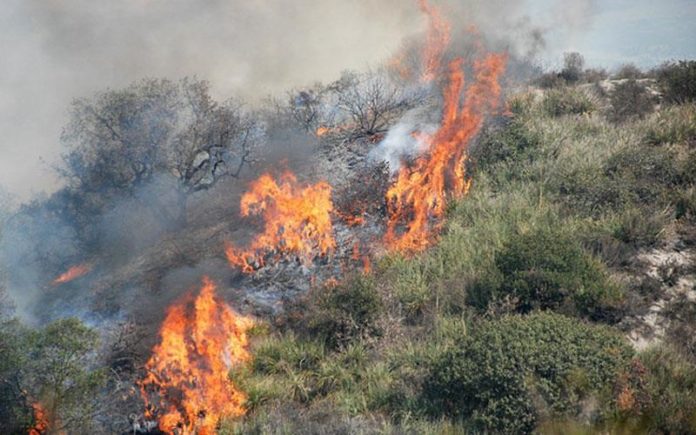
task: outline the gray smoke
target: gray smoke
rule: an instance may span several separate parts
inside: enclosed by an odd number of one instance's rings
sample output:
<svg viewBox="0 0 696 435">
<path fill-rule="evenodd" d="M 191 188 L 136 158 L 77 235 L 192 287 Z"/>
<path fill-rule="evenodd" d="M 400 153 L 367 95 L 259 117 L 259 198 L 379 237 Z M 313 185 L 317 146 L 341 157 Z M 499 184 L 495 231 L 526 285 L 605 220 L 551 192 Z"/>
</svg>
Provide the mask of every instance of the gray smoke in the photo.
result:
<svg viewBox="0 0 696 435">
<path fill-rule="evenodd" d="M 57 139 L 66 120 L 66 109 L 71 98 L 88 96 L 104 88 L 118 88 L 145 76 L 177 78 L 194 74 L 210 81 L 217 96 L 222 99 L 234 94 L 253 100 L 295 86 L 336 79 L 343 69 L 362 69 L 380 62 L 396 50 L 403 39 L 422 32 L 425 22 L 414 0 L 351 1 L 335 0 L 264 0 L 249 2 L 234 0 L 128 0 L 105 2 L 86 0 L 45 1 L 41 0 L 7 0 L 0 4 L 0 24 L 3 28 L 4 42 L 0 47 L 4 68 L 0 69 L 0 130 L 4 133 L 0 148 L 0 183 L 25 199 L 40 190 L 53 191 L 61 184 L 49 167 L 59 159 L 60 149 Z M 512 1 L 444 0 L 440 2 L 457 30 L 473 22 L 485 33 L 517 53 L 536 53 L 544 44 L 542 36 L 554 20 L 559 28 L 581 29 L 592 12 L 593 1 L 566 2 L 547 0 L 541 8 L 549 18 L 538 19 L 532 8 L 540 0 Z"/>
</svg>

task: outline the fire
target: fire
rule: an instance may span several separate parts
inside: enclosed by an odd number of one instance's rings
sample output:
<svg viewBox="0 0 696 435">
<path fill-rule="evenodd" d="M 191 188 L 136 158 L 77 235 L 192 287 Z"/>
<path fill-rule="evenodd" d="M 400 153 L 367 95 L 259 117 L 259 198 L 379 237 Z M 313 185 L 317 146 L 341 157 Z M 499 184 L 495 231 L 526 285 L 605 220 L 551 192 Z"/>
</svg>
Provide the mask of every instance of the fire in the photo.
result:
<svg viewBox="0 0 696 435">
<path fill-rule="evenodd" d="M 252 215 L 262 215 L 265 223 L 264 233 L 257 235 L 247 249 L 238 249 L 228 242 L 226 249 L 226 255 L 230 264 L 241 268 L 244 272 L 249 273 L 264 265 L 266 255 L 274 253 L 282 255 L 291 253 L 296 254 L 304 263 L 310 263 L 317 254 L 327 255 L 334 251 L 336 245 L 333 235 L 331 216 L 333 209 L 330 185 L 323 181 L 313 185 L 302 186 L 291 172 L 285 172 L 278 183 L 270 174 L 265 174 L 252 183 L 249 191 L 241 197 L 241 214 L 245 217 Z"/>
<path fill-rule="evenodd" d="M 402 252 L 418 252 L 430 244 L 433 232 L 438 229 L 439 223 L 432 220 L 443 217 L 448 196 L 460 197 L 466 194 L 470 186 L 470 180 L 466 179 L 465 167 L 468 144 L 481 128 L 485 115 L 497 105 L 500 95 L 499 77 L 505 69 L 506 56 L 502 54 L 489 54 L 473 62 L 474 81 L 466 88 L 463 58 L 458 58 L 449 63 L 448 81 L 443 92 L 443 108 L 441 125 L 433 135 L 417 132 L 417 138 L 427 147 L 427 152 L 412 165 L 402 167 L 387 193 L 388 215 L 387 232 L 384 239 L 389 248 Z M 427 44 L 423 53 L 424 71 L 423 80 L 432 80 L 439 70 L 440 62 L 449 41 L 449 24 L 443 20 L 439 11 L 428 4 L 426 0 L 420 0 L 421 9 L 431 18 Z"/>
<path fill-rule="evenodd" d="M 202 435 L 215 433 L 216 425 L 221 417 L 237 417 L 244 414 L 246 397 L 228 378 L 228 372 L 232 366 L 249 360 L 247 332 L 254 322 L 249 318 L 239 315 L 216 297 L 214 283 L 204 276 L 200 293 L 195 299 L 190 296 L 170 307 L 160 331 L 160 343 L 153 348 L 153 354 L 146 364 L 148 373 L 140 383 L 141 391 L 150 417 L 157 415 L 160 429 L 169 433 L 189 434 L 194 433 Z M 155 392 L 163 408 L 160 412 L 149 399 L 148 392 Z"/>
<path fill-rule="evenodd" d="M 331 131 L 332 130 L 328 127 L 324 126 L 321 126 L 317 128 L 315 132 L 316 136 L 321 137 L 325 135 Z"/>
<path fill-rule="evenodd" d="M 52 284 L 55 286 L 63 284 L 74 280 L 87 274 L 91 271 L 92 267 L 90 264 L 85 263 L 85 264 L 76 265 L 71 267 L 65 272 L 52 281 Z"/>
<path fill-rule="evenodd" d="M 426 44 L 423 50 L 422 59 L 422 71 L 421 80 L 424 82 L 429 82 L 435 79 L 439 73 L 441 68 L 441 62 L 445 51 L 449 43 L 451 30 L 449 22 L 443 18 L 439 9 L 429 4 L 427 0 L 419 0 L 420 10 L 428 16 L 428 30 Z"/>
<path fill-rule="evenodd" d="M 43 407 L 39 402 L 35 402 L 30 406 L 32 406 L 35 423 L 33 427 L 29 430 L 28 435 L 40 435 L 44 434 L 48 431 L 50 426 L 46 412 Z"/>
</svg>

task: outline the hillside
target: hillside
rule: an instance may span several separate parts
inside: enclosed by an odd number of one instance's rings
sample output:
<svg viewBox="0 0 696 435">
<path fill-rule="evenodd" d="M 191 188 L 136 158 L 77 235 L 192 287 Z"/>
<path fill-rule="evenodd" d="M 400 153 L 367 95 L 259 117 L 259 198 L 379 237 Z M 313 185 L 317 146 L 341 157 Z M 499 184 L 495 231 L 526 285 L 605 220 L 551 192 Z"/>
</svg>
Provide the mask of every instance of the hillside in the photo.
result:
<svg viewBox="0 0 696 435">
<path fill-rule="evenodd" d="M 54 170 L 64 184 L 53 193 L 0 212 L 0 432 L 11 434 L 159 434 L 646 433 L 696 433 L 696 60 L 668 62 L 647 72 L 629 65 L 613 72 L 586 68 L 580 53 L 566 53 L 562 69 L 545 71 L 470 27 L 456 34 L 443 11 L 423 0 L 419 3 L 427 31 L 373 71 L 345 72 L 336 80 L 290 90 L 251 105 L 237 98 L 214 99 L 210 83 L 197 78 L 145 79 L 73 101 L 61 139 L 64 160 Z"/>
</svg>

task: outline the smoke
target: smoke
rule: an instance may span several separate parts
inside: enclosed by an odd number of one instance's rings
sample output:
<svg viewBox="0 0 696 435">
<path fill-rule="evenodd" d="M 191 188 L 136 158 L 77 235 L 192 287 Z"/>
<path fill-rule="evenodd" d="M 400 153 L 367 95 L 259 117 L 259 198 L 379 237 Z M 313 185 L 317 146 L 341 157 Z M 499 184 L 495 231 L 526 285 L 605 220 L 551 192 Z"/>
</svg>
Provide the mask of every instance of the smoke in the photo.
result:
<svg viewBox="0 0 696 435">
<path fill-rule="evenodd" d="M 121 88 L 145 76 L 176 78 L 193 75 L 209 80 L 217 100 L 238 95 L 257 105 L 265 96 L 319 81 L 333 81 L 346 69 L 363 70 L 380 63 L 403 47 L 403 40 L 417 40 L 427 25 L 415 1 L 391 0 L 375 1 L 303 0 L 291 3 L 278 0 L 243 1 L 231 0 L 210 0 L 203 6 L 194 0 L 124 0 L 119 2 L 10 0 L 0 6 L 0 22 L 9 38 L 1 48 L 7 68 L 0 70 L 0 127 L 5 135 L 0 147 L 0 182 L 25 201 L 37 190 L 56 190 L 60 185 L 49 165 L 59 160 L 59 132 L 67 120 L 67 107 L 72 98 L 87 97 L 106 88 Z M 202 271 L 194 264 L 210 256 L 194 244 L 177 248 L 185 252 L 197 251 L 189 258 L 177 259 L 175 254 L 159 260 L 152 251 L 161 248 L 177 226 L 161 211 L 175 208 L 174 180 L 163 174 L 91 221 L 93 239 L 104 256 L 90 276 L 57 288 L 46 284 L 73 264 L 89 260 L 81 257 L 83 251 L 95 252 L 95 246 L 81 247 L 76 230 L 85 226 L 64 210 L 70 201 L 63 196 L 34 201 L 7 219 L 0 243 L 0 262 L 8 272 L 8 288 L 23 318 L 44 321 L 70 314 L 86 316 L 94 303 L 112 304 L 117 314 L 131 300 L 144 300 L 142 290 L 126 282 L 139 271 L 159 269 L 179 270 L 181 261 L 189 263 L 186 275 L 198 278 Z M 523 59 L 536 55 L 545 47 L 550 22 L 556 20 L 571 34 L 586 26 L 594 10 L 594 1 L 580 1 L 570 5 L 553 0 L 540 18 L 530 13 L 532 1 L 430 0 L 440 5 L 453 25 L 453 45 L 455 51 L 470 42 L 469 24 L 475 24 L 489 45 Z M 301 174 L 311 172 L 309 156 L 316 150 L 316 137 L 306 131 L 269 124 L 265 133 L 264 153 L 258 167 L 289 168 Z M 395 172 L 401 158 L 421 152 L 422 145 L 411 133 L 435 131 L 434 111 L 427 108 L 409 111 L 371 154 L 370 159 L 387 161 Z M 193 219 L 200 225 L 208 210 L 217 208 L 215 219 L 223 222 L 235 215 L 237 194 L 245 185 L 237 179 L 191 199 Z M 123 282 L 114 281 L 114 291 L 108 293 L 109 282 L 98 282 L 97 276 L 122 276 Z M 161 306 L 169 298 L 152 297 L 147 304 Z M 228 201 L 227 215 L 220 215 L 220 201 Z M 208 243 L 220 247 L 215 239 Z"/>
<path fill-rule="evenodd" d="M 415 1 L 393 0 L 374 1 L 312 0 L 293 1 L 265 0 L 250 2 L 235 0 L 211 0 L 204 3 L 192 0 L 125 0 L 114 2 L 96 2 L 88 0 L 7 0 L 0 5 L 0 18 L 6 42 L 0 47 L 5 67 L 0 72 L 0 129 L 5 133 L 1 144 L 0 183 L 25 199 L 40 190 L 52 191 L 60 184 L 49 166 L 59 159 L 60 149 L 57 139 L 66 120 L 66 109 L 71 98 L 88 96 L 103 88 L 118 88 L 143 77 L 177 78 L 194 74 L 210 81 L 217 96 L 222 99 L 234 94 L 253 100 L 295 86 L 334 79 L 345 69 L 361 69 L 380 62 L 396 50 L 403 39 L 423 31 L 424 21 Z M 434 1 L 447 10 L 452 22 L 462 27 L 473 22 L 486 34 L 518 53 L 536 53 L 543 45 L 542 36 L 549 27 L 548 21 L 540 23 L 529 9 L 540 0 L 492 1 Z M 548 0 L 544 11 L 552 10 L 559 27 L 580 29 L 592 12 L 593 1 L 567 2 Z"/>
<path fill-rule="evenodd" d="M 433 113 L 432 110 L 424 110 L 424 108 L 416 108 L 408 112 L 400 119 L 398 123 L 391 127 L 383 140 L 372 150 L 368 156 L 369 159 L 376 162 L 387 162 L 392 173 L 399 169 L 404 158 L 407 158 L 421 153 L 427 149 L 428 144 L 423 143 L 414 133 L 419 132 L 426 134 L 432 134 L 437 130 L 438 124 L 429 119 Z"/>
</svg>

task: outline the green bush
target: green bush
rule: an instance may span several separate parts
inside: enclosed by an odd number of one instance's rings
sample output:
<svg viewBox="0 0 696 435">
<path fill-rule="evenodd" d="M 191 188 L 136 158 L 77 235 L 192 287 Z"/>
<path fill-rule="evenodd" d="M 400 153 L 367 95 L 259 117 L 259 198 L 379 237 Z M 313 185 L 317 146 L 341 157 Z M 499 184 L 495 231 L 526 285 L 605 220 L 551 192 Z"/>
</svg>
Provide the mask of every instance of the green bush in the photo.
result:
<svg viewBox="0 0 696 435">
<path fill-rule="evenodd" d="M 610 282 L 608 275 L 600 263 L 585 252 L 577 241 L 557 230 L 551 229 L 542 229 L 523 234 L 515 235 L 505 243 L 495 259 L 495 269 L 477 283 L 473 285 L 469 294 L 471 303 L 480 308 L 487 308 L 494 302 L 508 299 L 518 312 L 526 313 L 536 309 L 550 309 L 587 316 L 596 319 L 612 320 L 612 312 L 620 298 L 620 292 L 616 285 Z"/>
<path fill-rule="evenodd" d="M 650 145 L 673 144 L 679 144 L 692 142 L 696 141 L 696 104 L 686 104 L 684 105 L 667 107 L 648 119 L 646 125 L 645 142 Z"/>
<path fill-rule="evenodd" d="M 378 322 L 382 313 L 383 304 L 371 278 L 363 275 L 357 275 L 338 285 L 327 287 L 318 295 L 318 299 L 310 309 L 306 319 L 307 325 L 310 335 L 324 342 L 331 348 L 341 348 L 354 341 L 379 335 L 381 331 Z"/>
<path fill-rule="evenodd" d="M 611 108 L 609 114 L 609 118 L 614 122 L 620 123 L 635 118 L 642 118 L 653 111 L 654 105 L 651 96 L 646 88 L 633 79 L 617 84 L 611 94 L 610 98 Z"/>
<path fill-rule="evenodd" d="M 565 87 L 563 88 L 547 90 L 541 103 L 541 107 L 546 114 L 556 117 L 566 115 L 577 115 L 590 113 L 596 110 L 596 101 L 586 92 L 577 88 Z"/>
<path fill-rule="evenodd" d="M 684 60 L 674 63 L 668 63 L 662 66 L 658 71 L 657 78 L 662 90 L 664 98 L 667 102 L 674 103 L 683 103 L 696 101 L 696 61 L 692 60 L 689 61 Z"/>
<path fill-rule="evenodd" d="M 433 365 L 424 387 L 424 396 L 434 415 L 444 413 L 451 417 L 465 419 L 473 432 L 516 433 L 532 433 L 542 416 L 576 416 L 581 411 L 583 400 L 593 397 L 601 398 L 630 359 L 632 352 L 625 340 L 608 327 L 591 326 L 557 314 L 538 313 L 528 316 L 508 316 L 498 320 L 483 322 L 457 346 L 444 353 Z"/>
<path fill-rule="evenodd" d="M 633 207 L 623 212 L 619 218 L 619 224 L 614 233 L 615 238 L 635 248 L 654 247 L 658 245 L 663 238 L 665 228 L 672 220 L 672 214 L 668 210 L 658 211 L 654 211 L 646 207 L 641 208 Z"/>
<path fill-rule="evenodd" d="M 482 133 L 480 137 L 471 149 L 470 156 L 477 168 L 481 170 L 489 170 L 497 164 L 501 162 L 516 162 L 533 159 L 540 143 L 540 138 L 528 129 L 521 120 L 514 119 L 509 119 L 501 126 L 488 129 Z"/>
<path fill-rule="evenodd" d="M 630 369 L 620 376 L 616 388 L 616 402 L 617 414 L 615 419 L 621 426 L 630 428 L 632 433 L 679 434 L 696 433 L 696 366 L 687 360 L 674 349 L 667 347 L 658 347 L 641 354 L 637 360 L 632 363 Z"/>
</svg>

